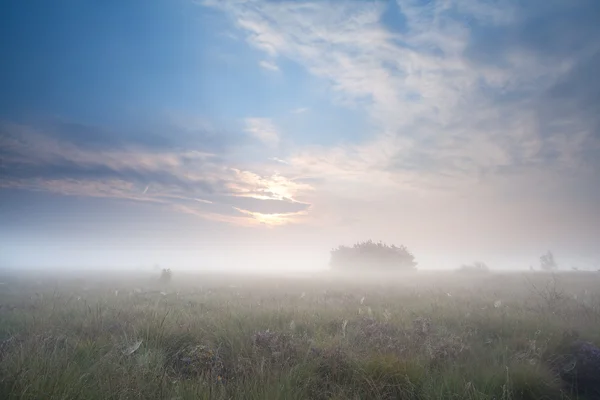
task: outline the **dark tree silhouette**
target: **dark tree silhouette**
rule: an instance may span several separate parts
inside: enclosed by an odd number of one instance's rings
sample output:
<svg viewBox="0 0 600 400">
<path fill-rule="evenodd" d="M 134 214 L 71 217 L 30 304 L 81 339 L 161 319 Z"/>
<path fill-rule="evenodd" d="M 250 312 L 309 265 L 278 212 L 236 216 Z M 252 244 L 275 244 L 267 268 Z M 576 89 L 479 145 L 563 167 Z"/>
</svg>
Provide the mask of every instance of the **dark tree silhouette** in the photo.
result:
<svg viewBox="0 0 600 400">
<path fill-rule="evenodd" d="M 331 250 L 330 266 L 334 269 L 345 270 L 379 270 L 398 271 L 415 270 L 417 264 L 414 259 L 414 255 L 409 252 L 405 246 L 388 245 L 381 242 L 376 243 L 369 239 L 368 241 L 356 243 L 352 247 L 344 246 L 343 245 Z"/>
<path fill-rule="evenodd" d="M 160 280 L 161 283 L 166 284 L 170 283 L 172 277 L 172 273 L 170 269 L 162 269 L 161 273 Z"/>
</svg>

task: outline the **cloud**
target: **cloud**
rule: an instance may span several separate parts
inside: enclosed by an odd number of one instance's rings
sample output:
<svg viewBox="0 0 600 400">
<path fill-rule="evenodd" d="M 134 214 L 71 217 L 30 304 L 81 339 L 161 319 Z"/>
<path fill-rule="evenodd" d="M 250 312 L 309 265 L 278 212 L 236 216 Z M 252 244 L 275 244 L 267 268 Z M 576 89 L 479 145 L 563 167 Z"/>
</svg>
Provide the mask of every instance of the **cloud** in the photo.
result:
<svg viewBox="0 0 600 400">
<path fill-rule="evenodd" d="M 328 82 L 336 102 L 351 107 L 361 107 L 367 111 L 376 128 L 369 142 L 315 150 L 319 157 L 301 150 L 292 158 L 305 171 L 312 168 L 316 172 L 328 168 L 342 175 L 354 175 L 364 171 L 395 171 L 398 179 L 416 181 L 418 170 L 424 185 L 436 174 L 458 181 L 475 182 L 517 168 L 539 168 L 549 164 L 558 169 L 571 168 L 566 159 L 575 156 L 593 139 L 591 133 L 574 140 L 577 150 L 560 138 L 567 131 L 550 133 L 540 129 L 541 122 L 537 113 L 547 89 L 571 71 L 581 57 L 593 52 L 595 41 L 591 37 L 600 38 L 590 16 L 596 8 L 593 2 L 582 0 L 563 17 L 563 7 L 552 2 L 531 6 L 508 2 L 500 4 L 471 0 L 419 2 L 399 0 L 396 5 L 392 2 L 340 2 L 333 5 L 321 2 L 289 2 L 243 1 L 209 3 L 227 13 L 246 36 L 248 43 L 272 57 L 286 57 L 302 65 L 313 75 Z M 394 31 L 382 23 L 383 15 L 395 6 L 405 19 L 405 27 Z M 546 31 L 558 37 L 571 28 L 575 30 L 554 47 L 552 40 L 541 44 Z M 578 16 L 586 16 L 585 28 L 578 27 Z M 549 56 L 560 55 L 560 62 L 546 62 Z"/>
<path fill-rule="evenodd" d="M 291 222 L 297 222 L 297 220 L 307 214 L 303 212 L 291 213 L 269 214 L 254 212 L 242 209 L 234 208 L 239 212 L 252 218 L 253 223 L 257 223 L 262 225 L 273 226 L 285 225 Z"/>
<path fill-rule="evenodd" d="M 244 210 L 250 212 L 262 214 L 293 214 L 308 210 L 310 206 L 309 204 L 283 199 L 272 199 L 249 197 L 228 197 L 225 201 L 237 209 Z"/>
<path fill-rule="evenodd" d="M 151 181 L 166 185 L 173 185 L 190 190 L 195 188 L 208 193 L 216 191 L 219 184 L 218 178 L 191 174 L 182 174 L 181 170 L 188 165 L 195 165 L 199 168 L 208 169 L 217 169 L 218 158 L 213 154 L 195 150 L 177 152 L 167 149 L 160 151 L 156 149 L 131 145 L 128 147 L 99 149 L 69 141 L 57 139 L 54 135 L 48 135 L 44 132 L 26 126 L 6 124 L 1 126 L 0 144 L 5 151 L 5 160 L 8 165 L 19 165 L 9 173 L 14 178 L 25 178 L 43 176 L 54 179 L 69 178 L 121 179 L 125 177 L 143 183 Z"/>
<path fill-rule="evenodd" d="M 599 4 L 596 0 L 550 1 L 409 0 L 387 1 L 313 1 L 207 0 L 200 2 L 229 16 L 236 36 L 264 55 L 263 67 L 276 66 L 285 77 L 287 65 L 296 64 L 310 75 L 335 106 L 346 108 L 368 120 L 369 134 L 329 146 L 284 146 L 279 129 L 270 118 L 247 118 L 240 132 L 222 132 L 202 118 L 172 114 L 164 134 L 120 133 L 62 123 L 48 129 L 4 124 L 0 138 L 0 154 L 4 164 L 2 185 L 78 195 L 107 196 L 160 203 L 205 218 L 247 226 L 290 223 L 339 227 L 350 220 L 365 235 L 417 238 L 445 243 L 459 231 L 476 242 L 480 229 L 546 237 L 568 226 L 565 235 L 581 238 L 564 220 L 579 221 L 594 228 L 580 232 L 599 232 L 595 207 L 600 196 L 596 181 L 600 168 L 600 127 L 597 71 L 600 66 Z M 312 116 L 318 114 L 315 104 L 303 98 L 304 107 L 291 111 L 298 114 L 310 107 Z M 266 145 L 251 147 L 259 155 L 248 162 L 247 150 L 258 141 Z"/>
<path fill-rule="evenodd" d="M 159 149 L 131 143 L 123 147 L 102 147 L 72 140 L 66 140 L 64 135 L 48 134 L 43 130 L 25 125 L 2 123 L 0 127 L 0 154 L 3 164 L 3 179 L 0 183 L 1 188 L 42 191 L 77 196 L 114 198 L 132 201 L 152 202 L 180 210 L 195 210 L 194 215 L 206 215 L 213 219 L 219 214 L 228 215 L 224 220 L 246 224 L 246 220 L 262 215 L 274 214 L 291 216 L 305 211 L 310 205 L 294 199 L 300 192 L 311 189 L 309 185 L 296 183 L 279 174 L 266 172 L 260 174 L 230 162 L 217 155 L 197 149 L 178 150 L 169 148 Z M 240 216 L 237 208 L 252 213 Z M 231 218 L 232 213 L 240 218 Z"/>
<path fill-rule="evenodd" d="M 280 139 L 279 134 L 275 126 L 272 121 L 268 118 L 246 118 L 244 122 L 245 122 L 245 131 L 247 132 L 255 138 L 266 144 L 270 146 L 274 146 L 278 144 Z"/>
<path fill-rule="evenodd" d="M 279 68 L 276 63 L 272 62 L 273 61 L 262 60 L 259 64 L 262 68 L 273 71 L 279 71 Z"/>
<path fill-rule="evenodd" d="M 312 205 L 306 222 L 335 225 L 337 221 L 354 220 L 365 233 L 389 231 L 389 235 L 415 237 L 415 225 L 428 234 L 422 240 L 446 242 L 459 225 L 480 223 L 472 215 L 486 216 L 488 224 L 514 232 L 516 215 L 536 219 L 538 229 L 524 227 L 522 231 L 541 238 L 540 229 L 589 241 L 570 227 L 560 233 L 560 227 L 550 222 L 559 212 L 591 226 L 598 220 L 592 207 L 572 208 L 570 204 L 592 204 L 600 198 L 593 176 L 600 173 L 596 85 L 593 76 L 600 44 L 599 3 L 593 0 L 520 2 L 508 0 L 501 2 L 466 0 L 340 2 L 247 0 L 222 2 L 205 0 L 202 4 L 220 10 L 231 19 L 233 28 L 253 47 L 272 59 L 285 59 L 301 67 L 328 90 L 332 103 L 368 117 L 371 132 L 366 139 L 329 146 L 295 147 L 277 170 L 298 182 L 309 182 L 315 190 L 303 192 L 303 200 Z M 428 216 L 412 221 L 411 215 Z"/>
<path fill-rule="evenodd" d="M 551 132 L 564 140 L 570 138 L 575 139 L 571 141 L 571 151 L 578 150 L 587 157 L 597 155 L 600 138 L 600 82 L 595 78 L 600 67 L 600 50 L 594 54 L 578 61 L 570 71 L 559 79 L 544 92 L 543 100 L 538 105 L 538 116 L 544 130 Z M 593 137 L 594 141 L 586 140 Z"/>
<path fill-rule="evenodd" d="M 275 162 L 283 164 L 289 164 L 288 162 L 282 159 L 276 157 L 272 157 L 268 159 L 274 161 L 275 161 Z"/>
</svg>

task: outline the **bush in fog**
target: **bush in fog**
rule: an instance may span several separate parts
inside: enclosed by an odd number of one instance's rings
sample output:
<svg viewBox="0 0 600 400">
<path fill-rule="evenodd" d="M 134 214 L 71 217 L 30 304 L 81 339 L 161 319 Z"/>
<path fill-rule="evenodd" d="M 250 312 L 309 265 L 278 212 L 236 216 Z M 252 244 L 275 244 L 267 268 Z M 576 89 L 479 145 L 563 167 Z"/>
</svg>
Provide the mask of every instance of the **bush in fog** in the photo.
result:
<svg viewBox="0 0 600 400">
<path fill-rule="evenodd" d="M 549 250 L 548 252 L 540 257 L 540 266 L 542 270 L 547 271 L 551 271 L 557 269 L 558 267 L 553 255 Z"/>
<path fill-rule="evenodd" d="M 405 246 L 388 245 L 381 242 L 376 243 L 371 240 L 367 241 L 361 242 L 355 244 L 351 247 L 343 245 L 331 250 L 330 266 L 335 269 L 356 270 L 362 269 L 367 270 L 412 270 L 416 269 L 416 264 L 413 254 L 410 253 Z"/>
<path fill-rule="evenodd" d="M 166 284 L 170 283 L 170 282 L 172 278 L 172 271 L 169 269 L 162 269 L 161 273 L 160 280 L 161 283 Z"/>
<path fill-rule="evenodd" d="M 458 270 L 459 272 L 464 273 L 486 273 L 490 272 L 490 269 L 485 263 L 477 261 L 479 262 L 475 262 L 472 264 L 465 264 L 461 266 Z"/>
</svg>

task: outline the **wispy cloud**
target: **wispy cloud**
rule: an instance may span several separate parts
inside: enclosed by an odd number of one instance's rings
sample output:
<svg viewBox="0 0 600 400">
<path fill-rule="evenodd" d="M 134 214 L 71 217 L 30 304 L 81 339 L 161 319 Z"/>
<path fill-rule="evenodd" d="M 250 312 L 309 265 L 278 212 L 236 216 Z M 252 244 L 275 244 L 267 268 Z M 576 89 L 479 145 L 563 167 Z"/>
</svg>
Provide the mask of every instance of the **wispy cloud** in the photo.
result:
<svg viewBox="0 0 600 400">
<path fill-rule="evenodd" d="M 292 113 L 297 114 L 301 114 L 305 113 L 310 110 L 309 109 L 308 107 L 300 107 L 293 110 L 292 109 Z"/>
<path fill-rule="evenodd" d="M 269 159 L 278 163 L 285 164 L 287 164 L 285 165 L 289 164 L 288 162 L 282 159 L 276 157 L 273 157 Z"/>
<path fill-rule="evenodd" d="M 248 218 L 254 218 L 259 215 L 278 214 L 280 222 L 285 219 L 282 215 L 290 216 L 305 211 L 311 204 L 298 202 L 295 198 L 300 192 L 311 189 L 308 185 L 300 185 L 279 174 L 269 173 L 259 174 L 227 161 L 214 154 L 204 152 L 200 149 L 174 150 L 149 149 L 142 146 L 111 147 L 100 150 L 57 138 L 39 129 L 24 125 L 4 123 L 0 125 L 0 141 L 5 178 L 0 183 L 0 187 L 7 188 L 43 191 L 66 195 L 115 198 L 133 201 L 153 202 L 181 210 L 196 210 L 195 215 L 207 215 L 214 220 L 217 214 L 228 215 L 224 220 L 246 224 Z M 234 210 L 238 218 L 229 218 Z M 238 209 L 249 212 L 240 215 Z"/>
<path fill-rule="evenodd" d="M 245 121 L 245 131 L 247 132 L 255 138 L 268 145 L 273 146 L 277 145 L 279 143 L 280 137 L 277 129 L 271 119 L 267 118 L 246 118 Z"/>
<path fill-rule="evenodd" d="M 272 61 L 262 60 L 259 64 L 262 68 L 273 71 L 279 71 L 279 66 L 278 68 L 277 64 Z"/>
<path fill-rule="evenodd" d="M 341 104 L 365 109 L 376 128 L 369 143 L 299 152 L 291 159 L 306 171 L 312 169 L 317 173 L 328 170 L 349 176 L 374 169 L 386 175 L 395 174 L 395 179 L 427 182 L 437 176 L 470 182 L 476 182 L 515 168 L 538 168 L 569 169 L 582 151 L 596 139 L 591 132 L 580 132 L 578 139 L 573 141 L 572 131 L 542 131 L 539 111 L 545 102 L 545 92 L 583 58 L 599 47 L 587 39 L 588 45 L 554 63 L 547 63 L 544 55 L 527 48 L 527 44 L 536 39 L 535 32 L 513 44 L 506 43 L 534 22 L 539 11 L 508 2 L 502 4 L 476 1 L 436 1 L 425 3 L 399 0 L 396 4 L 389 2 L 276 2 L 256 1 L 208 2 L 231 16 L 250 44 L 272 57 L 287 57 L 302 65 L 313 75 L 329 82 L 335 100 Z M 395 8 L 407 19 L 403 30 L 392 30 L 382 23 L 383 14 L 391 8 Z M 503 34 L 509 39 L 494 48 L 497 35 Z M 582 0 L 577 5 L 583 13 L 590 4 Z M 578 23 L 573 19 L 569 22 L 574 29 Z"/>
<path fill-rule="evenodd" d="M 206 204 L 213 204 L 213 202 L 208 200 L 198 198 L 194 198 L 195 201 Z"/>
<path fill-rule="evenodd" d="M 268 226 L 277 226 L 289 224 L 291 222 L 299 222 L 303 219 L 301 218 L 306 215 L 306 212 L 289 213 L 271 214 L 264 214 L 236 208 L 241 214 L 247 215 L 251 217 L 252 221 L 256 221 L 260 224 Z"/>
</svg>

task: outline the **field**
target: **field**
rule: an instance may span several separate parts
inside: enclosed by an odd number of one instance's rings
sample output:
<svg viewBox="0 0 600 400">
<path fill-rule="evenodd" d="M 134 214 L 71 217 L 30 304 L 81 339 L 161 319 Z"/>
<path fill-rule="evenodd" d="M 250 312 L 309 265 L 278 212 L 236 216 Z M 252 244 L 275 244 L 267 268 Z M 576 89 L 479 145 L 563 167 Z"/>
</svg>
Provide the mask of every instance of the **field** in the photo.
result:
<svg viewBox="0 0 600 400">
<path fill-rule="evenodd" d="M 597 399 L 599 370 L 590 372 L 598 379 L 586 379 L 590 369 L 598 368 L 576 351 L 573 343 L 589 342 L 600 346 L 600 273 L 593 272 L 464 275 L 455 272 L 353 277 L 327 274 L 293 277 L 185 274 L 175 271 L 170 284 L 159 284 L 157 274 L 37 275 L 3 274 L 0 287 L 0 399 L 436 399 Z M 596 348 L 588 344 L 588 353 L 597 358 Z"/>
</svg>

